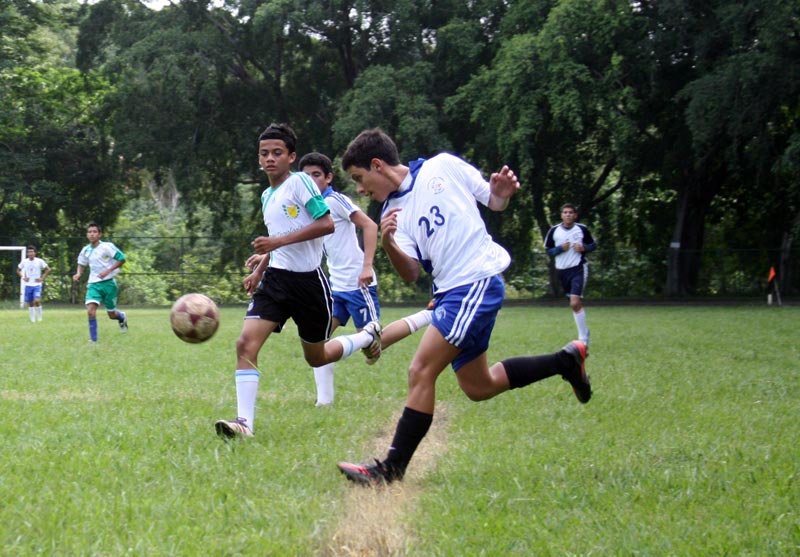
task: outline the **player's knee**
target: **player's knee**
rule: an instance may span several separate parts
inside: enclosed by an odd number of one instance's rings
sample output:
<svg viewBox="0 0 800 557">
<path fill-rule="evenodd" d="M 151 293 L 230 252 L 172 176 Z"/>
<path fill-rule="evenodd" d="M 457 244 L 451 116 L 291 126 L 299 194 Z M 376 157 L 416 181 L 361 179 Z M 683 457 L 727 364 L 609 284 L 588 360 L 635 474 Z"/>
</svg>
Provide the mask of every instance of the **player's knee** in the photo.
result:
<svg viewBox="0 0 800 557">
<path fill-rule="evenodd" d="M 318 355 L 314 354 L 304 354 L 306 362 L 312 367 L 320 367 L 330 362 L 323 356 Z"/>
<path fill-rule="evenodd" d="M 254 359 L 255 356 L 253 348 L 255 343 L 247 335 L 243 334 L 237 339 L 236 346 L 236 353 L 238 358 L 245 358 Z"/>
<path fill-rule="evenodd" d="M 461 385 L 462 390 L 468 398 L 472 401 L 477 402 L 487 400 L 494 396 L 494 392 L 471 385 Z"/>
</svg>

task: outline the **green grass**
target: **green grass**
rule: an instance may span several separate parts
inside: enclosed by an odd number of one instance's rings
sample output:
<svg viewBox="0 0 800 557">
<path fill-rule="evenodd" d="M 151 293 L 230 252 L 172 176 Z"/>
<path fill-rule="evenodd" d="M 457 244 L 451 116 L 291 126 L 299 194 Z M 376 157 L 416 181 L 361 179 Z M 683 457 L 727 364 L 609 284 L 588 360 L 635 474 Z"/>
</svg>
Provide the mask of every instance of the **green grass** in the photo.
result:
<svg viewBox="0 0 800 557">
<path fill-rule="evenodd" d="M 442 410 L 421 450 L 438 438 L 427 462 L 413 461 L 403 488 L 409 491 L 395 502 L 407 511 L 399 516 L 404 540 L 398 554 L 419 556 L 582 555 L 800 555 L 800 427 L 800 350 L 796 332 L 800 310 L 792 307 L 587 307 L 593 343 L 588 365 L 596 396 L 585 406 L 578 404 L 568 385 L 556 377 L 478 404 L 467 400 L 448 371 L 440 378 L 436 395 Z M 167 310 L 130 309 L 130 334 L 120 335 L 114 321 L 99 319 L 100 345 L 89 347 L 85 311 L 45 307 L 44 322 L 31 325 L 25 310 L 0 310 L 0 555 L 283 556 L 381 554 L 379 550 L 348 553 L 337 537 L 354 489 L 336 470 L 335 462 L 373 457 L 376 437 L 390 435 L 406 394 L 406 368 L 417 342 L 412 338 L 389 349 L 375 366 L 366 366 L 360 354 L 337 365 L 335 406 L 315 409 L 313 376 L 303 359 L 294 327 L 267 340 L 259 364 L 262 374 L 254 440 L 224 444 L 213 432 L 213 421 L 235 416 L 234 347 L 244 309 L 224 308 L 218 335 L 203 345 L 182 344 L 169 330 Z M 555 351 L 575 334 L 568 308 L 512 307 L 500 313 L 488 359 Z M 409 310 L 384 309 L 384 323 Z"/>
</svg>

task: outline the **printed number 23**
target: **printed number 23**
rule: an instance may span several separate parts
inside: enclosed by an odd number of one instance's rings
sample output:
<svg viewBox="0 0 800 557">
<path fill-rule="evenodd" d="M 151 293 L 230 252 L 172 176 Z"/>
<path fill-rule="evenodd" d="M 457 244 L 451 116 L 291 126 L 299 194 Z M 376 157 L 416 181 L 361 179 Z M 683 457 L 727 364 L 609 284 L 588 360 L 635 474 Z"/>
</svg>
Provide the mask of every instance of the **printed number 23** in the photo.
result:
<svg viewBox="0 0 800 557">
<path fill-rule="evenodd" d="M 420 217 L 418 224 L 424 227 L 427 237 L 430 237 L 435 231 L 435 227 L 442 226 L 445 222 L 444 216 L 442 215 L 438 206 L 432 206 L 429 211 L 430 215 L 430 219 L 426 216 Z"/>
</svg>

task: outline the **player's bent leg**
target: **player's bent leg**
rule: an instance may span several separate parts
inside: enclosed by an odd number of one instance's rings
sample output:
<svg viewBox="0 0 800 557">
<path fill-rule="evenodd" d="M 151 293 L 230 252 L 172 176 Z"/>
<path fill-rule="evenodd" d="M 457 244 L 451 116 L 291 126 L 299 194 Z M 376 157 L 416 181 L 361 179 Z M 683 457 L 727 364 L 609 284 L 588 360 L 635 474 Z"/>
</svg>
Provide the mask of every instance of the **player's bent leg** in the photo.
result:
<svg viewBox="0 0 800 557">
<path fill-rule="evenodd" d="M 490 399 L 510 388 L 508 378 L 501 362 L 496 363 L 489 368 L 485 352 L 472 361 L 460 367 L 456 373 L 459 385 L 468 398 L 473 401 L 481 401 Z"/>
<path fill-rule="evenodd" d="M 329 350 L 326 346 L 327 342 L 323 341 L 314 343 L 309 343 L 301 340 L 303 352 L 305 359 L 309 365 L 315 368 L 321 367 L 327 364 L 338 360 L 341 354 L 337 358 L 335 348 L 331 347 Z"/>
</svg>

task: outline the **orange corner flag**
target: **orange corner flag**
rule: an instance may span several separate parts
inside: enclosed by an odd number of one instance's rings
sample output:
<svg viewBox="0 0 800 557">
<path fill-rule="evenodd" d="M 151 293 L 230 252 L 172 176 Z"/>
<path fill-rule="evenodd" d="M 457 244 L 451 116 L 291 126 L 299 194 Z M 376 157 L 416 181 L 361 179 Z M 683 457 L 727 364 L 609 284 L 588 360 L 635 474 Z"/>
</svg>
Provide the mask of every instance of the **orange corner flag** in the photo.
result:
<svg viewBox="0 0 800 557">
<path fill-rule="evenodd" d="M 776 273 L 774 267 L 770 267 L 768 278 L 768 282 L 772 282 L 776 275 Z"/>
</svg>

